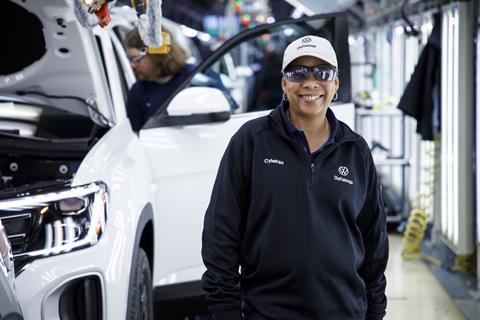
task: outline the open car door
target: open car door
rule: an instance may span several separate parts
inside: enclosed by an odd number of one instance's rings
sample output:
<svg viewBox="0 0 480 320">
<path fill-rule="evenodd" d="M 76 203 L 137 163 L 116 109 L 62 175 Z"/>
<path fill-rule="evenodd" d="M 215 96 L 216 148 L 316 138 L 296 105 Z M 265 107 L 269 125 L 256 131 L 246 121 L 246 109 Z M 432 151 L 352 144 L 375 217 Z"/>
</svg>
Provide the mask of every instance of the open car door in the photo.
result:
<svg viewBox="0 0 480 320">
<path fill-rule="evenodd" d="M 350 64 L 348 44 L 347 16 L 343 14 L 328 14 L 309 17 L 297 20 L 283 21 L 246 30 L 225 43 L 198 67 L 193 73 L 149 120 L 139 134 L 140 140 L 151 166 L 154 195 L 155 227 L 155 240 L 154 287 L 200 281 L 204 268 L 201 257 L 201 238 L 204 214 L 208 205 L 213 184 L 221 157 L 232 135 L 248 120 L 265 115 L 280 102 L 282 95 L 281 84 L 281 66 L 284 48 L 292 41 L 307 34 L 325 37 L 331 41 L 337 53 L 340 69 L 340 84 L 338 106 L 350 102 Z"/>
</svg>

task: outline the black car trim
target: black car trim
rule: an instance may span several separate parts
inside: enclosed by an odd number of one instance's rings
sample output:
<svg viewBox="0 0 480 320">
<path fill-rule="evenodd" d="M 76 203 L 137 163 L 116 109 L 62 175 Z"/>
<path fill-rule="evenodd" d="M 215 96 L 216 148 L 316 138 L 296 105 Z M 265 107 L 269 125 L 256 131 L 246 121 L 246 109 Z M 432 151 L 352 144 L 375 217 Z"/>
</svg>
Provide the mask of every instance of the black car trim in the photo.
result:
<svg viewBox="0 0 480 320">
<path fill-rule="evenodd" d="M 201 280 L 197 281 L 185 282 L 181 283 L 154 287 L 153 291 L 154 303 L 154 312 L 156 317 L 162 318 L 178 318 L 208 313 L 205 301 L 205 293 L 201 287 Z"/>
</svg>

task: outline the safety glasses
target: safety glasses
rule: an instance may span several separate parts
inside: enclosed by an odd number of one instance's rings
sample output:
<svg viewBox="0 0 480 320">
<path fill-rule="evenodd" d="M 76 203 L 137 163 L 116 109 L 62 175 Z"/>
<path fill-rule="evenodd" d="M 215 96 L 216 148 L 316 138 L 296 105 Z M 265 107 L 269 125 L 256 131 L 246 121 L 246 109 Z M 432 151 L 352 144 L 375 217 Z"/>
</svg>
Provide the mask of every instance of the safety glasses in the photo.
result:
<svg viewBox="0 0 480 320">
<path fill-rule="evenodd" d="M 138 63 L 142 61 L 147 55 L 146 51 L 145 53 L 142 53 L 136 56 L 129 56 L 127 57 L 130 63 Z"/>
<path fill-rule="evenodd" d="M 322 81 L 329 81 L 334 80 L 337 74 L 337 70 L 335 67 L 327 65 L 319 65 L 311 67 L 303 66 L 293 66 L 287 69 L 283 72 L 283 76 L 289 81 L 296 82 L 300 82 L 304 81 L 308 79 L 308 75 L 311 71 L 313 73 L 315 80 Z"/>
</svg>

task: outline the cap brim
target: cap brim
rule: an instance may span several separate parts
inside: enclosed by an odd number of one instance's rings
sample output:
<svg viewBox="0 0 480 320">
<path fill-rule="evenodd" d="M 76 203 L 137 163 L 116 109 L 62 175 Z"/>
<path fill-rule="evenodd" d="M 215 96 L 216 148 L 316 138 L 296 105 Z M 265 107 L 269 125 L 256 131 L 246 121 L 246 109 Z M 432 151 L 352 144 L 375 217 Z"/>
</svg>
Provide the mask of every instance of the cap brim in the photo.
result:
<svg viewBox="0 0 480 320">
<path fill-rule="evenodd" d="M 322 60 L 335 67 L 337 67 L 337 66 L 334 60 L 333 62 L 332 59 L 316 52 L 305 52 L 300 55 L 293 57 L 285 61 L 285 63 L 282 69 L 283 72 L 287 66 L 292 62 L 297 59 L 304 56 L 311 56 Z"/>
</svg>

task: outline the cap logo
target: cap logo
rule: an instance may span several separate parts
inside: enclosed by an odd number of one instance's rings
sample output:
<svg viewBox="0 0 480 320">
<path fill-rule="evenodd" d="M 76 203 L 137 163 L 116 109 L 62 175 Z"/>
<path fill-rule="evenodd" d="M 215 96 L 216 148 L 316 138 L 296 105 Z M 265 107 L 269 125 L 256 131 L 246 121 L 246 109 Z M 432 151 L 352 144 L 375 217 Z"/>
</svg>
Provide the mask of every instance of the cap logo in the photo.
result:
<svg viewBox="0 0 480 320">
<path fill-rule="evenodd" d="M 312 41 L 313 40 L 309 37 L 304 38 L 302 39 L 302 43 L 308 43 Z"/>
<path fill-rule="evenodd" d="M 297 50 L 299 50 L 305 48 L 316 48 L 317 46 L 313 44 L 303 44 L 299 46 L 298 45 Z"/>
</svg>

